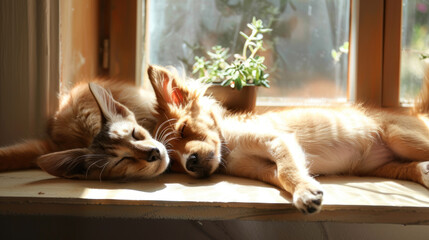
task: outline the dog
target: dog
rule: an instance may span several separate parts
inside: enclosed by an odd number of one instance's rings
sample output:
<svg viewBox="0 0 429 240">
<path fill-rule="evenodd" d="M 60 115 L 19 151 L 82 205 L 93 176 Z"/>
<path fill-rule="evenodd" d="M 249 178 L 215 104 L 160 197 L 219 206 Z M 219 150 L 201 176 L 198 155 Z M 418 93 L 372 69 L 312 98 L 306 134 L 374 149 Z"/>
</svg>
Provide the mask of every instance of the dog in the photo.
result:
<svg viewBox="0 0 429 240">
<path fill-rule="evenodd" d="M 403 113 L 373 108 L 364 107 L 360 105 L 331 107 L 303 108 L 287 108 L 262 114 L 246 113 L 233 113 L 224 109 L 212 96 L 205 96 L 206 86 L 190 81 L 186 81 L 173 72 L 161 67 L 149 66 L 148 75 L 156 96 L 155 115 L 158 119 L 157 129 L 175 138 L 168 147 L 171 161 L 181 166 L 182 170 L 197 178 L 207 177 L 216 172 L 259 180 L 276 186 L 292 194 L 294 205 L 301 211 L 307 214 L 320 212 L 323 199 L 323 191 L 321 185 L 313 176 L 326 175 L 343 175 L 372 176 L 413 181 L 429 187 L 429 119 L 427 114 L 429 107 L 428 80 L 412 113 Z"/>
</svg>

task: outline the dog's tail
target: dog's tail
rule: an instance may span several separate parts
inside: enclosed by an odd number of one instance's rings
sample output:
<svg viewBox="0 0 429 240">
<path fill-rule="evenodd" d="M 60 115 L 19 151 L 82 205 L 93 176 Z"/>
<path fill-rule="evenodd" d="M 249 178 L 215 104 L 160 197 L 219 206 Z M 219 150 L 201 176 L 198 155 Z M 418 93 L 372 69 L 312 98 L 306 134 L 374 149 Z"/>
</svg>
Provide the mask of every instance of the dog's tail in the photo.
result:
<svg viewBox="0 0 429 240">
<path fill-rule="evenodd" d="M 36 160 L 40 156 L 49 153 L 53 151 L 53 147 L 51 143 L 48 139 L 35 139 L 33 140 L 28 140 L 24 142 L 0 148 L 0 172 L 4 171 L 24 169 L 37 168 Z"/>
<path fill-rule="evenodd" d="M 411 111 L 416 114 L 429 114 L 429 64 L 425 64 L 428 66 L 425 68 L 425 72 L 423 81 L 422 88 L 417 98 L 415 99 L 414 106 Z"/>
</svg>

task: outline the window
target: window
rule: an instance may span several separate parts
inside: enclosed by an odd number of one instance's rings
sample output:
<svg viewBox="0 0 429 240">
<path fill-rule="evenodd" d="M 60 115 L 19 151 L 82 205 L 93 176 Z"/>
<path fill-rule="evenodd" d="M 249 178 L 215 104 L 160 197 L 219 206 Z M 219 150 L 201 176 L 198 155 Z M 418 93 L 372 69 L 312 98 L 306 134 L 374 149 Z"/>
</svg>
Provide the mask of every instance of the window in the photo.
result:
<svg viewBox="0 0 429 240">
<path fill-rule="evenodd" d="M 267 50 L 257 53 L 264 56 L 270 75 L 271 88 L 259 88 L 259 99 L 271 104 L 281 99 L 297 101 L 309 100 L 345 102 L 348 95 L 348 51 L 350 16 L 350 1 L 338 0 L 275 1 L 271 0 L 262 0 L 231 1 L 211 0 L 206 1 L 194 0 L 162 0 L 149 2 L 147 10 L 146 39 L 149 44 L 149 52 L 148 61 L 153 64 L 172 65 L 184 69 L 190 76 L 195 56 L 203 56 L 212 46 L 219 45 L 229 48 L 231 54 L 241 52 L 245 39 L 238 33 L 247 29 L 246 25 L 255 17 L 262 20 L 273 31 L 264 35 L 264 48 Z"/>
<path fill-rule="evenodd" d="M 266 51 L 260 53 L 266 57 L 265 63 L 270 69 L 271 89 L 260 88 L 258 104 L 269 105 L 296 103 L 312 104 L 337 102 L 361 102 L 380 107 L 399 107 L 412 103 L 412 99 L 419 90 L 423 73 L 423 61 L 418 59 L 423 54 L 428 41 L 422 32 L 427 31 L 428 16 L 424 13 L 429 0 L 362 0 L 358 1 L 344 0 L 262 0 L 159 0 L 155 1 L 145 0 L 109 1 L 72 1 L 76 5 L 82 5 L 82 9 L 75 6 L 71 12 L 70 3 L 59 5 L 73 18 L 73 29 L 79 29 L 72 36 L 86 36 L 81 38 L 71 37 L 62 30 L 62 47 L 71 45 L 74 52 L 63 56 L 61 66 L 73 66 L 74 72 L 62 71 L 63 86 L 83 73 L 90 77 L 102 73 L 111 77 L 144 82 L 144 70 L 147 63 L 176 66 L 186 70 L 188 76 L 195 56 L 201 56 L 213 46 L 218 44 L 230 48 L 230 52 L 240 51 L 243 41 L 239 31 L 245 31 L 247 22 L 254 16 L 260 18 L 274 30 L 271 34 L 266 34 L 264 40 Z M 96 16 L 90 24 L 82 24 L 75 12 L 89 9 L 92 13 L 84 14 L 89 17 Z M 76 39 L 85 46 L 90 43 L 92 49 L 89 55 L 75 44 Z M 89 28 L 100 29 L 95 37 L 85 32 Z M 92 66 L 97 64 L 99 69 L 91 67 L 88 75 L 85 65 Z M 61 14 L 62 26 L 68 26 L 64 20 L 67 16 Z M 107 59 L 100 56 L 107 52 Z M 98 4 L 86 7 L 90 2 Z M 137 28 L 133 25 L 137 20 Z M 414 39 L 419 34 L 420 38 Z"/>
<path fill-rule="evenodd" d="M 245 31 L 247 22 L 254 16 L 260 18 L 274 30 L 271 34 L 266 34 L 264 40 L 266 51 L 260 53 L 266 57 L 265 62 L 270 71 L 271 89 L 260 88 L 258 104 L 269 105 L 296 103 L 312 104 L 337 102 L 363 102 L 372 106 L 389 107 L 398 107 L 412 103 L 412 99 L 419 90 L 423 72 L 423 61 L 417 59 L 424 51 L 424 40 L 412 40 L 414 25 L 419 25 L 421 37 L 427 26 L 427 14 L 422 13 L 427 5 L 427 0 L 362 0 L 358 1 L 344 0 L 290 0 L 286 1 L 274 0 L 173 0 L 123 0 L 94 1 L 98 6 L 81 8 L 75 7 L 70 13 L 66 4 L 60 4 L 61 9 L 68 10 L 73 20 L 73 29 L 78 29 L 70 41 L 66 31 L 62 33 L 62 47 L 67 46 L 67 40 L 73 47 L 76 40 L 86 46 L 91 43 L 90 55 L 74 46 L 73 52 L 62 58 L 61 66 L 72 66 L 77 71 L 70 73 L 66 68 L 62 73 L 63 84 L 80 76 L 88 66 L 90 77 L 101 73 L 111 77 L 146 83 L 144 70 L 147 63 L 176 66 L 186 70 L 188 76 L 195 56 L 201 56 L 213 46 L 218 44 L 230 48 L 230 52 L 240 51 L 243 41 L 239 31 Z M 87 17 L 96 16 L 91 24 L 82 24 L 75 12 L 92 9 Z M 93 26 L 100 31 L 95 37 L 85 32 Z M 72 2 L 77 5 L 88 5 L 88 1 Z M 107 53 L 108 58 L 100 57 L 101 53 Z M 423 47 L 413 46 L 417 41 Z M 91 67 L 94 63 L 99 69 Z M 61 15 L 61 20 L 68 16 Z M 412 55 L 414 60 L 408 58 Z"/>
</svg>

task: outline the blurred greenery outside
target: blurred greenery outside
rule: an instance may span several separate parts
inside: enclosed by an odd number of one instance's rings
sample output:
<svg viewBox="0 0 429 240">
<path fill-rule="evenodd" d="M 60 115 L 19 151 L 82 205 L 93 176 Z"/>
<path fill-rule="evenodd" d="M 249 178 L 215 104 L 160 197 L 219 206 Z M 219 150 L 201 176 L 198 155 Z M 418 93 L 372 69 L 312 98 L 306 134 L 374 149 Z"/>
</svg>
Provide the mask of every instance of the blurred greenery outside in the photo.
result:
<svg viewBox="0 0 429 240">
<path fill-rule="evenodd" d="M 187 75 L 198 79 L 198 75 L 192 75 L 192 67 L 195 62 L 195 56 L 204 56 L 213 46 L 218 45 L 228 48 L 230 53 L 241 53 L 245 39 L 238 32 L 243 31 L 249 35 L 249 30 L 246 26 L 254 17 L 263 21 L 264 25 L 274 30 L 264 35 L 264 45 L 265 51 L 259 51 L 258 55 L 265 57 L 264 63 L 269 74 L 270 88 L 259 88 L 258 97 L 281 99 L 285 98 L 298 99 L 329 99 L 333 101 L 345 101 L 347 97 L 347 75 L 348 57 L 346 51 L 341 51 L 349 37 L 349 22 L 350 0 L 170 0 L 158 0 L 152 2 L 149 9 L 150 35 L 150 62 L 155 64 L 170 65 L 184 69 Z"/>
<path fill-rule="evenodd" d="M 152 64 L 170 65 L 180 68 L 189 76 L 197 78 L 197 75 L 192 75 L 192 67 L 195 62 L 195 56 L 202 56 L 214 46 L 219 45 L 230 49 L 230 53 L 240 52 L 245 39 L 238 33 L 247 29 L 246 25 L 254 17 L 262 20 L 266 26 L 274 30 L 270 33 L 264 35 L 264 50 L 257 53 L 265 58 L 264 64 L 268 67 L 269 79 L 271 88 L 259 88 L 258 96 L 276 101 L 281 98 L 286 98 L 310 101 L 317 99 L 327 99 L 333 101 L 346 101 L 347 95 L 348 51 L 344 51 L 349 42 L 350 0 L 158 0 L 151 2 L 149 10 L 150 60 Z M 428 54 L 429 0 L 403 0 L 402 38 L 400 96 L 402 103 L 409 103 L 420 90 L 424 63 L 421 59 L 421 54 Z"/>
<path fill-rule="evenodd" d="M 429 37 L 428 33 L 429 27 L 429 0 L 403 0 L 402 33 L 401 69 L 400 70 L 400 97 L 401 103 L 406 104 L 412 103 L 415 96 L 419 93 L 424 75 L 425 65 L 428 63 L 423 58 L 429 54 Z"/>
</svg>

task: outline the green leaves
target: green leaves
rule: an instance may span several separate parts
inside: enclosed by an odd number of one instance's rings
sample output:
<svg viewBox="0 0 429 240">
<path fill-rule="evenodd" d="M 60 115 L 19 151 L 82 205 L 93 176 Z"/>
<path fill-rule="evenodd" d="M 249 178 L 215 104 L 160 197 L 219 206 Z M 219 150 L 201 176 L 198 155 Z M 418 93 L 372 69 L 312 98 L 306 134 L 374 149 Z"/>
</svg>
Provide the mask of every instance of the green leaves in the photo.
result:
<svg viewBox="0 0 429 240">
<path fill-rule="evenodd" d="M 429 54 L 427 54 L 421 53 L 420 56 L 420 60 L 424 60 L 429 58 Z"/>
<path fill-rule="evenodd" d="M 242 36 L 246 39 L 250 38 L 245 34 L 246 33 L 239 31 L 241 32 L 239 32 L 241 36 Z"/>
<path fill-rule="evenodd" d="M 343 45 L 338 48 L 338 51 L 334 49 L 332 49 L 331 53 L 332 59 L 333 57 L 334 62 L 339 62 L 340 58 L 342 54 L 347 54 L 349 51 L 349 42 L 347 41 L 343 43 Z"/>
<path fill-rule="evenodd" d="M 268 68 L 263 64 L 264 60 L 264 57 L 257 56 L 256 53 L 260 50 L 264 50 L 263 45 L 263 34 L 272 31 L 268 28 L 264 28 L 262 20 L 258 20 L 254 17 L 251 23 L 247 24 L 247 25 L 252 31 L 249 36 L 242 32 L 239 34 L 244 37 L 246 41 L 243 47 L 243 51 L 242 55 L 234 54 L 234 60 L 228 64 L 227 60 L 230 56 L 228 55 L 229 49 L 218 46 L 212 47 L 212 52 L 208 51 L 207 54 L 211 60 L 207 60 L 203 57 L 195 57 L 195 63 L 193 66 L 193 74 L 198 73 L 199 77 L 203 82 L 210 83 L 214 82 L 219 83 L 223 86 L 230 86 L 239 90 L 248 85 L 264 86 L 268 88 L 269 86 L 268 74 L 263 71 Z M 250 50 L 250 55 L 247 56 L 248 50 Z"/>
<path fill-rule="evenodd" d="M 337 50 L 332 49 L 331 54 L 331 55 L 335 62 L 338 62 L 340 59 L 341 53 L 336 51 Z"/>
<path fill-rule="evenodd" d="M 348 53 L 349 49 L 349 42 L 347 41 L 345 42 L 344 42 L 342 46 L 341 45 L 339 49 L 340 51 L 340 52 L 344 53 Z"/>
<path fill-rule="evenodd" d="M 272 30 L 268 28 L 264 28 L 262 20 L 258 19 L 258 20 L 254 17 L 253 16 L 252 23 L 248 24 L 247 26 L 254 31 L 261 32 L 261 33 L 265 33 L 270 31 Z"/>
<path fill-rule="evenodd" d="M 195 57 L 195 61 L 196 61 L 193 66 L 193 70 L 192 74 L 200 73 L 199 74 L 199 78 L 203 77 L 205 76 L 205 72 L 207 67 L 210 63 L 210 61 L 206 61 L 204 57 Z"/>
<path fill-rule="evenodd" d="M 193 74 L 198 73 L 198 77 L 204 82 L 208 83 L 221 81 L 225 78 L 224 74 L 224 70 L 228 67 L 226 60 L 230 56 L 228 55 L 229 49 L 219 46 L 212 47 L 212 52 L 208 51 L 207 53 L 210 58 L 210 61 L 206 61 L 204 57 L 200 57 L 196 56 L 195 58 L 195 62 L 193 66 Z"/>
</svg>

